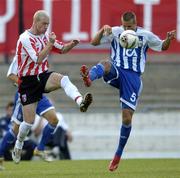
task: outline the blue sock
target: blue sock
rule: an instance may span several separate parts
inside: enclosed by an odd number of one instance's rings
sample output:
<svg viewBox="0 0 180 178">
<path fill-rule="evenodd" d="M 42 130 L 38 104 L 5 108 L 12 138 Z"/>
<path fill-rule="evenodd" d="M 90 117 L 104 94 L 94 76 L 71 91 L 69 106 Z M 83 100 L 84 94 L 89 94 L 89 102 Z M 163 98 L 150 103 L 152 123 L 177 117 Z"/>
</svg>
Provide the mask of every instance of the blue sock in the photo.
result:
<svg viewBox="0 0 180 178">
<path fill-rule="evenodd" d="M 131 130 L 131 125 L 127 125 L 126 127 L 126 125 L 122 125 L 120 132 L 120 135 L 118 148 L 116 152 L 116 155 L 120 157 L 121 157 L 123 150 L 126 144 L 130 134 Z"/>
<path fill-rule="evenodd" d="M 10 146 L 15 142 L 16 138 L 16 136 L 12 130 L 10 129 L 5 135 L 2 140 L 1 144 L 0 145 L 0 157 L 4 157 L 4 154 L 7 149 L 9 149 Z"/>
<path fill-rule="evenodd" d="M 96 65 L 91 68 L 89 72 L 89 76 L 91 80 L 91 81 L 101 78 L 104 74 L 104 66 L 100 63 Z"/>
<path fill-rule="evenodd" d="M 55 127 L 51 126 L 53 125 L 47 124 L 43 130 L 42 137 L 39 144 L 38 143 L 37 149 L 40 150 L 44 150 L 46 145 L 51 137 L 52 137 L 53 133 L 55 129 Z"/>
</svg>

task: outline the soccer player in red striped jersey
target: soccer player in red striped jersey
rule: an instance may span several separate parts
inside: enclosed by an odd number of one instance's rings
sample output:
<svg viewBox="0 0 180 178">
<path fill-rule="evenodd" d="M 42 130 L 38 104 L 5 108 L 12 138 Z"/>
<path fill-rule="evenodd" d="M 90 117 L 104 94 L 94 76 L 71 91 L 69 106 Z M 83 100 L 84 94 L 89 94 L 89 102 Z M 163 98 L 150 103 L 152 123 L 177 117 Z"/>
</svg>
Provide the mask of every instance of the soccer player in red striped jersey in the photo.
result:
<svg viewBox="0 0 180 178">
<path fill-rule="evenodd" d="M 34 121 L 35 117 L 37 102 L 42 98 L 42 94 L 56 90 L 60 88 L 63 88 L 67 96 L 71 98 L 76 102 L 79 107 L 81 112 L 86 112 L 89 106 L 92 102 L 92 96 L 89 92 L 83 97 L 80 93 L 75 85 L 70 81 L 68 77 L 56 72 L 48 72 L 48 56 L 51 51 L 57 52 L 61 54 L 69 51 L 79 43 L 79 40 L 75 39 L 65 44 L 56 40 L 56 36 L 54 32 L 47 34 L 47 30 L 49 25 L 49 17 L 45 10 L 39 10 L 34 14 L 33 18 L 33 22 L 31 28 L 22 33 L 19 38 L 17 42 L 16 52 L 15 57 L 18 62 L 18 78 L 19 76 L 18 84 L 18 88 L 22 105 L 24 121 L 21 124 L 19 128 L 19 132 L 17 136 L 17 140 L 15 144 L 14 149 L 12 153 L 12 157 L 15 163 L 19 163 L 21 158 L 21 152 L 23 145 L 24 140 L 31 128 Z"/>
</svg>

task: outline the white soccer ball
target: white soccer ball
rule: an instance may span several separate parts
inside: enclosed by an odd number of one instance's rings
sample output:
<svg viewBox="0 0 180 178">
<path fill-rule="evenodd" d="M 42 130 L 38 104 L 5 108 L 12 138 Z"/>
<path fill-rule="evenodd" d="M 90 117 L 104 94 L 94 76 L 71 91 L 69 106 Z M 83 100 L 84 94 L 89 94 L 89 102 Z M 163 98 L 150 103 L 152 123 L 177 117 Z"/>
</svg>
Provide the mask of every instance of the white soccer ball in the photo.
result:
<svg viewBox="0 0 180 178">
<path fill-rule="evenodd" d="M 119 40 L 120 44 L 123 48 L 131 49 L 137 47 L 139 42 L 139 39 L 135 31 L 131 30 L 125 30 L 120 36 Z"/>
</svg>

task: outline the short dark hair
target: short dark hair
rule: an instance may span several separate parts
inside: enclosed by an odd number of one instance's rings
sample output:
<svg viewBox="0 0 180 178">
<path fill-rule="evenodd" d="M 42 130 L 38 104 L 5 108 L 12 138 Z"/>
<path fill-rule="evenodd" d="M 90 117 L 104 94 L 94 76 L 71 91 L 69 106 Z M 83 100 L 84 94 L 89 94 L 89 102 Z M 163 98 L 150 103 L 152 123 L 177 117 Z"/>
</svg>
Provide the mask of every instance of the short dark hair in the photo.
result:
<svg viewBox="0 0 180 178">
<path fill-rule="evenodd" d="M 134 20 L 132 21 L 136 22 L 136 17 L 135 13 L 131 11 L 128 11 L 122 14 L 122 19 L 125 21 L 127 21 Z"/>
<path fill-rule="evenodd" d="M 6 108 L 7 109 L 10 107 L 14 107 L 14 102 L 11 101 L 7 103 Z"/>
</svg>

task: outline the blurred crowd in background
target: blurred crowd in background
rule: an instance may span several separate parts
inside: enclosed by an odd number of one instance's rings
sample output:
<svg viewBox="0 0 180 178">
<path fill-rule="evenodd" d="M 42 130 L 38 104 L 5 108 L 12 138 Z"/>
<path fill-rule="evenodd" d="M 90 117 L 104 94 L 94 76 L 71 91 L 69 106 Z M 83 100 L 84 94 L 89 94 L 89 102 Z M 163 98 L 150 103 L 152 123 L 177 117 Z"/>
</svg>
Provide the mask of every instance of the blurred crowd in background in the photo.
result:
<svg viewBox="0 0 180 178">
<path fill-rule="evenodd" d="M 46 144 L 48 155 L 52 160 L 55 159 L 71 159 L 71 156 L 68 144 L 68 142 L 72 142 L 73 137 L 68 125 L 64 119 L 62 114 L 58 112 L 57 114 L 59 121 L 58 126 L 55 132 L 52 136 L 47 145 Z M 37 144 L 40 139 L 42 132 L 43 129 L 47 122 L 46 120 L 41 117 L 38 116 L 37 115 L 33 126 L 31 131 L 26 139 L 23 149 L 23 151 L 22 160 L 26 160 L 37 159 L 36 157 L 33 157 L 33 152 Z M 1 140 L 6 133 L 10 128 L 12 124 L 11 122 L 11 118 L 13 111 L 14 104 L 11 100 L 10 102 L 8 102 L 5 109 L 4 114 L 0 119 L 0 142 L 1 144 Z M 9 148 L 5 151 L 4 159 L 7 160 L 12 160 L 11 153 L 13 147 L 15 142 L 13 142 Z"/>
</svg>

